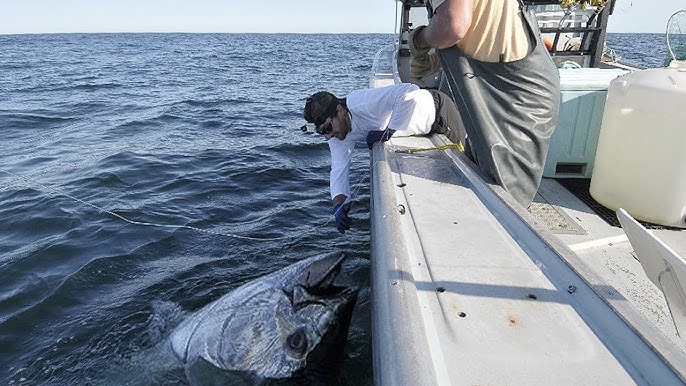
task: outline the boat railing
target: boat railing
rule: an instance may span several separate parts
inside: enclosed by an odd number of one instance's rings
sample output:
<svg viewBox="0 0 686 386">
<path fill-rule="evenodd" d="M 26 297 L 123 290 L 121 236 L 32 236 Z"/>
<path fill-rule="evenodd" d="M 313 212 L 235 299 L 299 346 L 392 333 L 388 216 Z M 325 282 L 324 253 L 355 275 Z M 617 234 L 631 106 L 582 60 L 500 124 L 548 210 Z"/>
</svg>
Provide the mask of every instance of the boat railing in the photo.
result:
<svg viewBox="0 0 686 386">
<path fill-rule="evenodd" d="M 573 6 L 569 7 L 564 7 L 559 0 L 524 0 L 528 10 L 533 10 L 543 38 L 548 41 L 548 50 L 556 63 L 567 61 L 572 61 L 584 67 L 599 67 L 603 57 L 608 19 L 614 8 L 615 0 L 609 0 L 605 6 L 589 6 L 585 8 Z"/>
</svg>

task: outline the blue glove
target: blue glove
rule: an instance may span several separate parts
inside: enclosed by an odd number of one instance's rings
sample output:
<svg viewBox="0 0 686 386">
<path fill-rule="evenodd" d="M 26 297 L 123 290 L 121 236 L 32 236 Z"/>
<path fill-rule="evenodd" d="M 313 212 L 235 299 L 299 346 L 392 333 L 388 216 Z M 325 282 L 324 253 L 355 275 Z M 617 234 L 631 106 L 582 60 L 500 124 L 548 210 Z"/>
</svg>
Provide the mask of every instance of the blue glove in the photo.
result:
<svg viewBox="0 0 686 386">
<path fill-rule="evenodd" d="M 378 141 L 382 141 L 384 142 L 391 138 L 391 137 L 395 132 L 395 130 L 390 129 L 386 129 L 382 131 L 375 130 L 369 132 L 366 138 L 366 141 L 369 149 L 372 149 L 373 144 Z"/>
<path fill-rule="evenodd" d="M 345 203 L 347 204 L 340 203 L 335 205 L 333 209 L 333 214 L 335 218 L 337 228 L 339 232 L 344 234 L 345 230 L 349 230 L 350 226 L 351 220 L 348 214 L 351 208 L 352 202 Z"/>
</svg>

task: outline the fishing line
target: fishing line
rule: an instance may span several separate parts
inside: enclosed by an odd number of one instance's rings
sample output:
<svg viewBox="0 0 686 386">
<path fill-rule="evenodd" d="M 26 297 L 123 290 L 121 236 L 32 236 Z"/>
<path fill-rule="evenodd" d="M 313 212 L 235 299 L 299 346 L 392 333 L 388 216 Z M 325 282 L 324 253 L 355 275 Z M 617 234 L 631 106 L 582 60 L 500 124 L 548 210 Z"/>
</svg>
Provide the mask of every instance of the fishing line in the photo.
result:
<svg viewBox="0 0 686 386">
<path fill-rule="evenodd" d="M 367 177 L 368 173 L 362 173 L 362 177 L 354 184 L 355 188 L 351 192 L 351 196 L 349 201 L 350 203 L 350 210 L 352 210 L 354 204 L 357 200 L 358 193 L 364 181 Z M 330 217 L 324 224 L 319 227 L 323 227 L 327 225 L 332 221 Z M 339 211 L 344 210 L 342 205 L 337 211 L 333 213 L 334 217 Z M 370 169 L 369 172 L 370 174 L 372 170 L 376 163 L 374 163 Z"/>
<path fill-rule="evenodd" d="M 186 229 L 214 235 L 223 236 L 241 239 L 257 241 L 273 241 L 281 239 L 285 237 L 269 238 L 253 237 L 204 229 L 186 225 L 175 225 L 146 222 L 133 220 L 97 205 L 86 201 L 60 190 L 46 185 L 26 177 L 18 175 L 4 169 L 0 169 L 0 171 L 38 186 L 55 194 L 63 196 L 87 206 L 91 207 L 105 213 L 117 218 L 127 223 L 134 225 L 155 227 L 173 229 Z"/>
<path fill-rule="evenodd" d="M 277 241 L 285 238 L 288 236 L 274 237 L 257 237 L 245 236 L 236 234 L 204 229 L 188 225 L 178 225 L 164 224 L 134 220 L 70 194 L 57 188 L 46 185 L 39 182 L 33 177 L 42 175 L 51 171 L 54 167 L 47 168 L 33 173 L 26 176 L 16 174 L 5 169 L 0 164 L 0 171 L 13 177 L 9 184 L 0 189 L 0 192 L 7 190 L 21 180 L 25 181 L 32 185 L 40 187 L 44 190 L 60 196 L 68 198 L 83 205 L 96 209 L 120 220 L 133 225 L 172 229 L 186 229 L 217 236 L 221 236 L 254 241 Z M 357 182 L 351 195 L 350 202 L 355 202 L 361 185 L 366 177 L 366 172 L 362 176 Z M 70 165 L 72 169 L 80 167 L 101 157 L 95 155 L 75 165 Z M 331 221 L 331 217 L 321 225 L 312 227 L 310 234 L 316 234 L 317 229 L 327 226 Z M 47 134 L 33 139 L 32 142 L 46 141 Z M 49 134 L 54 137 L 62 131 L 66 131 L 69 127 Z M 107 154 L 107 157 L 118 153 L 118 151 Z"/>
<path fill-rule="evenodd" d="M 84 158 L 80 156 L 81 162 L 73 163 L 68 163 L 77 157 L 69 158 L 62 158 L 55 164 L 42 169 L 33 170 L 30 174 L 22 176 L 18 176 L 18 178 L 13 178 L 9 183 L 2 187 L 0 187 L 0 193 L 10 189 L 15 182 L 16 181 L 21 179 L 26 180 L 31 180 L 35 181 L 35 178 L 39 177 L 45 174 L 50 173 L 57 167 L 61 167 L 63 172 L 69 170 L 77 169 L 89 166 L 102 159 L 122 153 L 119 149 L 118 150 L 101 154 L 93 154 Z M 7 164 L 0 164 L 0 168 L 7 165 Z"/>
<path fill-rule="evenodd" d="M 276 241 L 285 238 L 286 236 L 272 238 L 264 237 L 254 237 L 216 231 L 205 229 L 187 225 L 176 225 L 155 223 L 133 220 L 117 213 L 82 199 L 56 188 L 48 186 L 28 177 L 22 176 L 4 169 L 0 168 L 0 171 L 9 175 L 15 178 L 15 180 L 20 179 L 32 184 L 40 187 L 54 194 L 66 197 L 74 201 L 95 209 L 101 212 L 108 214 L 125 222 L 133 225 L 154 227 L 172 229 L 185 229 L 218 236 L 222 236 L 246 240 L 257 241 Z M 355 188 L 351 195 L 351 202 L 355 203 L 361 185 L 366 177 L 364 172 L 362 178 L 355 184 Z M 325 223 L 319 226 L 313 226 L 311 233 L 314 233 L 318 229 L 327 225 L 332 221 L 330 217 Z"/>
</svg>

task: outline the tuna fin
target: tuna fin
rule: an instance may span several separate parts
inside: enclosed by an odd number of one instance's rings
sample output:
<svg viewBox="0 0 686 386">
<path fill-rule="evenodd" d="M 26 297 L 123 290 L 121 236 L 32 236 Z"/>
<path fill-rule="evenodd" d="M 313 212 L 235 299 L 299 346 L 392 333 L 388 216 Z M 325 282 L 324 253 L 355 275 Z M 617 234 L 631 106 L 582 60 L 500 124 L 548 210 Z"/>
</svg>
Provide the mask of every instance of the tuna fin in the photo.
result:
<svg viewBox="0 0 686 386">
<path fill-rule="evenodd" d="M 313 288 L 321 286 L 329 286 L 332 284 L 340 270 L 341 265 L 343 261 L 347 257 L 345 253 L 333 253 L 323 258 L 313 261 L 310 265 L 301 275 L 298 280 L 298 284 L 306 288 Z"/>
</svg>

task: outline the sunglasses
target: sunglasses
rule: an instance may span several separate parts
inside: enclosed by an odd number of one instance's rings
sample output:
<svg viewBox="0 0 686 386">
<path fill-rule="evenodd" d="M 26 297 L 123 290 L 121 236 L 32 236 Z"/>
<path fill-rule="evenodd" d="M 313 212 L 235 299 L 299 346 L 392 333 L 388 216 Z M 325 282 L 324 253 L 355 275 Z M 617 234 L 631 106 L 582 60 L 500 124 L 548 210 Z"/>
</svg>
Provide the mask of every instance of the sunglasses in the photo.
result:
<svg viewBox="0 0 686 386">
<path fill-rule="evenodd" d="M 332 125 L 333 119 L 337 114 L 337 110 L 335 108 L 333 112 L 333 113 L 330 117 L 329 123 L 325 125 L 327 118 L 318 117 L 318 118 L 315 122 L 315 130 L 318 134 L 325 135 L 331 133 L 333 129 Z"/>
<path fill-rule="evenodd" d="M 324 124 L 317 126 L 315 126 L 315 131 L 319 134 L 324 135 L 329 134 L 331 133 L 333 129 L 332 124 L 333 117 L 332 115 L 331 119 L 328 124 L 324 125 Z"/>
</svg>

